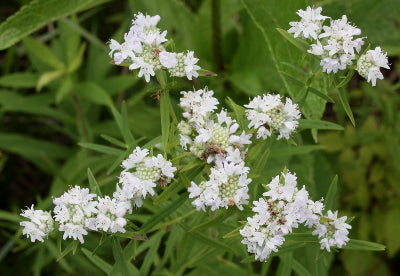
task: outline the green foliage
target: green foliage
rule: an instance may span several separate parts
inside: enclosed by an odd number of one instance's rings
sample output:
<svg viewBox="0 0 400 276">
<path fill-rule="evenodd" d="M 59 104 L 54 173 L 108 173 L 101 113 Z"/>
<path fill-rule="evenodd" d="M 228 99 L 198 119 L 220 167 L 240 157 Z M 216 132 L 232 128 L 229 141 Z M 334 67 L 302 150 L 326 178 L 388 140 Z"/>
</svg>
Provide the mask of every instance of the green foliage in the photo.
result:
<svg viewBox="0 0 400 276">
<path fill-rule="evenodd" d="M 390 275 L 390 265 L 383 262 L 389 259 L 397 261 L 400 247 L 399 199 L 400 130 L 398 123 L 400 99 L 397 85 L 384 80 L 374 89 L 359 81 L 351 70 L 335 79 L 321 72 L 317 59 L 306 53 L 307 45 L 287 32 L 290 21 L 297 20 L 296 11 L 307 7 L 305 1 L 245 1 L 172 1 L 131 0 L 102 5 L 106 0 L 32 0 L 0 25 L 0 49 L 6 49 L 3 60 L 12 60 L 11 66 L 0 60 L 4 74 L 0 78 L 0 115 L 2 127 L 0 134 L 0 165 L 4 210 L 0 211 L 1 230 L 0 269 L 9 274 L 35 274 L 180 275 L 319 275 L 338 274 L 363 275 L 375 268 L 376 275 Z M 315 201 L 325 197 L 326 209 L 344 209 L 349 218 L 355 216 L 349 242 L 340 255 L 321 251 L 317 238 L 306 229 L 287 235 L 287 242 L 264 263 L 257 262 L 241 242 L 239 231 L 248 216 L 252 215 L 251 208 L 199 212 L 189 203 L 187 190 L 191 182 L 201 180 L 208 166 L 181 150 L 176 125 L 182 117 L 178 104 L 181 90 L 188 91 L 205 85 L 210 88 L 243 130 L 249 131 L 243 105 L 249 98 L 269 91 L 290 97 L 299 104 L 303 114 L 297 133 L 288 141 L 262 141 L 250 147 L 246 160 L 251 168 L 250 203 L 265 191 L 262 185 L 267 183 L 286 166 L 297 174 L 300 184 L 305 185 Z M 89 233 L 84 243 L 64 241 L 61 235 L 52 233 L 44 243 L 31 244 L 21 233 L 19 210 L 34 203 L 36 208 L 51 209 L 53 197 L 59 196 L 71 185 L 81 185 L 100 195 L 112 195 L 121 170 L 120 165 L 136 146 L 145 147 L 170 159 L 179 172 L 172 182 L 144 200 L 143 207 L 126 216 L 128 220 L 127 233 L 105 234 Z M 132 13 L 139 12 L 161 15 L 160 28 L 167 30 L 171 49 L 181 51 L 194 50 L 203 69 L 195 82 L 169 78 L 162 72 L 148 84 L 126 69 L 109 64 L 108 48 L 103 42 L 113 37 L 119 39 L 129 26 Z M 374 1 L 343 1 L 321 3 L 328 15 L 338 17 L 345 13 L 368 36 L 372 45 L 379 43 L 392 56 L 399 54 L 400 37 L 396 23 L 400 13 L 396 0 Z M 20 199 L 11 193 L 16 190 L 27 190 Z M 214 20 L 221 23 L 221 33 L 217 33 Z M 13 270 L 8 266 L 26 262 Z M 380 254 L 375 251 L 388 250 Z"/>
</svg>

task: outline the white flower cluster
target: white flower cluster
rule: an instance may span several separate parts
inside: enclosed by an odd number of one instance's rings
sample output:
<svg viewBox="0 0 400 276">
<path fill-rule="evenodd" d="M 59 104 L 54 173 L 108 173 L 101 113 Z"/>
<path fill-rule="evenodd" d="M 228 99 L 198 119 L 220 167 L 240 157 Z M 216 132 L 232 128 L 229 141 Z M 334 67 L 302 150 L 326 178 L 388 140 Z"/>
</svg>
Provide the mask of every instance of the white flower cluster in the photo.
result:
<svg viewBox="0 0 400 276">
<path fill-rule="evenodd" d="M 194 52 L 190 51 L 183 53 L 167 52 L 162 44 L 168 40 L 165 37 L 168 31 L 162 31 L 156 26 L 160 19 L 159 15 L 154 16 L 144 15 L 138 12 L 132 22 L 129 32 L 124 34 L 124 42 L 120 44 L 115 40 L 111 39 L 109 44 L 110 50 L 109 54 L 114 60 L 115 64 L 125 63 L 129 64 L 129 69 L 139 69 L 138 77 L 144 76 L 146 81 L 150 82 L 150 77 L 155 75 L 155 70 L 167 69 L 171 76 L 182 77 L 186 76 L 190 80 L 194 77 L 198 77 L 197 71 L 201 68 L 197 65 L 198 59 L 194 57 Z"/>
<path fill-rule="evenodd" d="M 189 144 L 189 149 L 194 155 L 210 164 L 213 163 L 208 181 L 204 181 L 198 185 L 192 181 L 192 185 L 189 189 L 190 194 L 189 198 L 197 198 L 192 202 L 198 210 L 204 210 L 209 205 L 213 211 L 223 206 L 226 208 L 235 205 L 242 210 L 242 204 L 247 204 L 248 194 L 248 185 L 252 180 L 246 177 L 249 170 L 245 165 L 243 160 L 247 150 L 245 146 L 252 143 L 250 142 L 251 135 L 247 135 L 244 130 L 238 135 L 239 124 L 234 120 L 228 116 L 226 110 L 222 109 L 218 114 L 213 111 L 217 108 L 218 100 L 213 97 L 213 91 L 206 89 L 194 91 L 181 92 L 182 96 L 180 100 L 180 106 L 184 109 L 183 116 L 187 121 L 182 121 L 178 124 L 181 146 L 186 150 Z"/>
<path fill-rule="evenodd" d="M 31 238 L 31 242 L 35 242 L 35 240 L 40 240 L 38 241 L 44 242 L 43 237 L 46 237 L 49 233 L 53 231 L 54 227 L 54 221 L 52 217 L 50 212 L 39 210 L 34 210 L 34 205 L 29 209 L 22 210 L 21 216 L 28 218 L 31 221 L 23 221 L 19 224 L 24 227 L 22 233 L 26 236 Z"/>
<path fill-rule="evenodd" d="M 267 139 L 274 132 L 279 133 L 277 138 L 278 140 L 282 138 L 289 139 L 291 133 L 295 131 L 298 125 L 298 119 L 302 117 L 297 104 L 293 104 L 290 98 L 286 98 L 285 105 L 281 100 L 281 95 L 267 94 L 267 95 L 257 96 L 246 106 L 246 117 L 250 122 L 248 126 L 250 128 L 254 127 L 257 131 L 257 138 Z"/>
<path fill-rule="evenodd" d="M 148 156 L 149 152 L 148 149 L 142 149 L 138 146 L 129 156 L 129 157 L 122 162 L 122 167 L 125 169 L 120 173 L 119 182 L 122 186 L 121 188 L 118 183 L 113 196 L 120 202 L 124 203 L 125 206 L 131 214 L 132 210 L 132 203 L 138 207 L 142 206 L 142 198 L 146 198 L 147 194 L 154 195 L 154 189 L 157 185 L 158 182 L 161 187 L 165 187 L 170 182 L 174 175 L 176 168 L 172 166 L 172 163 L 164 159 L 162 155 L 158 153 L 157 157 L 153 156 Z"/>
<path fill-rule="evenodd" d="M 98 211 L 96 207 L 99 202 L 92 200 L 98 195 L 89 193 L 89 189 L 75 186 L 59 197 L 52 200 L 55 205 L 54 211 L 55 215 L 55 221 L 60 222 L 59 231 L 64 231 L 63 239 L 69 238 L 78 239 L 82 243 L 84 242 L 83 235 L 88 235 L 87 229 L 95 228 L 96 222 L 95 215 Z"/>
<path fill-rule="evenodd" d="M 328 218 L 323 217 L 322 212 L 324 208 L 322 200 L 313 202 L 304 186 L 300 191 L 297 187 L 297 179 L 296 175 L 289 172 L 285 172 L 275 177 L 267 186 L 270 190 L 262 194 L 265 197 L 253 202 L 254 206 L 252 210 L 257 213 L 252 217 L 248 217 L 246 225 L 239 231 L 243 238 L 242 243 L 247 245 L 248 251 L 255 254 L 255 258 L 261 261 L 267 260 L 272 252 L 277 252 L 279 247 L 284 243 L 286 235 L 292 232 L 293 228 L 298 228 L 299 224 L 303 223 L 308 227 L 314 227 L 317 229 L 311 234 L 320 236 L 321 249 L 326 249 L 329 251 L 332 246 L 342 247 L 349 240 L 347 237 L 348 232 L 346 229 L 352 227 L 344 222 L 348 217 L 337 218 L 337 211 L 333 216 L 331 211 L 328 211 Z"/>
<path fill-rule="evenodd" d="M 52 199 L 55 206 L 53 212 L 55 221 L 59 223 L 59 231 L 64 232 L 63 239 L 70 238 L 84 243 L 83 236 L 88 234 L 88 230 L 109 232 L 114 233 L 118 232 L 125 233 L 125 227 L 127 222 L 124 217 L 127 212 L 132 212 L 132 201 L 136 206 L 141 206 L 142 202 L 142 197 L 146 197 L 147 193 L 154 194 L 155 181 L 159 183 L 163 186 L 170 182 L 176 169 L 160 155 L 156 157 L 148 157 L 148 149 L 141 150 L 138 146 L 129 157 L 121 163 L 124 169 L 120 177 L 120 183 L 122 183 L 122 188 L 117 185 L 112 199 L 108 196 L 100 197 L 96 194 L 90 193 L 88 189 L 77 186 L 73 187 L 59 197 Z M 54 228 L 54 222 L 50 212 L 46 212 L 41 210 L 34 210 L 32 205 L 31 209 L 22 210 L 21 216 L 27 217 L 31 221 L 24 221 L 19 224 L 24 227 L 23 233 L 30 237 L 32 242 L 36 240 L 43 241 L 43 237 L 47 236 Z M 132 173 L 127 171 L 136 167 L 136 171 Z"/>
<path fill-rule="evenodd" d="M 321 15 L 322 7 L 315 8 L 307 7 L 306 11 L 300 10 L 296 13 L 301 17 L 301 21 L 288 23 L 292 26 L 287 32 L 294 33 L 294 37 L 299 37 L 305 39 L 310 39 L 313 43 L 308 51 L 310 53 L 321 57 L 320 65 L 322 66 L 324 72 L 329 73 L 336 73 L 340 70 L 344 70 L 353 64 L 357 58 L 356 54 L 360 53 L 361 49 L 364 44 L 363 37 L 354 38 L 361 35 L 361 30 L 355 26 L 351 25 L 348 21 L 346 15 L 343 15 L 341 19 L 334 20 L 330 20 L 330 26 L 322 24 L 328 17 Z M 389 69 L 388 62 L 385 54 L 382 53 L 378 46 L 375 50 L 371 50 L 370 54 L 363 55 L 358 59 L 357 66 L 357 71 L 365 78 L 372 82 L 374 87 L 377 78 L 384 79 L 378 68 L 383 67 Z"/>
<path fill-rule="evenodd" d="M 356 69 L 360 75 L 368 81 L 372 83 L 372 87 L 376 85 L 376 79 L 383 79 L 383 75 L 380 71 L 380 67 L 387 68 L 385 69 L 390 69 L 387 58 L 386 53 L 382 52 L 381 47 L 377 47 L 373 50 L 368 50 L 365 54 L 360 56 L 358 60 Z"/>
</svg>

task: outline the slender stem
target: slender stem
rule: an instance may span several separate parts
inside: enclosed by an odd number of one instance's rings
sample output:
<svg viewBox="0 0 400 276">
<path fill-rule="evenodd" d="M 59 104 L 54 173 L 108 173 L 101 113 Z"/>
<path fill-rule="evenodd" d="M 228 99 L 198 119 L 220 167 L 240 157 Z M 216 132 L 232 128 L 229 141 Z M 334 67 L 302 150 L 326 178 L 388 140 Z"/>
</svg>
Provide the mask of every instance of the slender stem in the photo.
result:
<svg viewBox="0 0 400 276">
<path fill-rule="evenodd" d="M 221 4 L 220 0 L 212 0 L 212 33 L 213 53 L 214 57 L 217 67 L 220 71 L 224 71 L 225 67 L 224 68 L 223 54 L 222 56 L 221 34 L 221 27 L 220 16 Z"/>
</svg>

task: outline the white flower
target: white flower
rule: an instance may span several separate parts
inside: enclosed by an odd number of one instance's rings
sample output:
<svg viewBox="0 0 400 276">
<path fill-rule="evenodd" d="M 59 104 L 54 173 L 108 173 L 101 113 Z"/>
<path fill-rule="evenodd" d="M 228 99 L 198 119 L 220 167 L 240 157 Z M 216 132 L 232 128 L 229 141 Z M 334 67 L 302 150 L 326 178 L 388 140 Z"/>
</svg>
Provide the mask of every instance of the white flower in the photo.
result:
<svg viewBox="0 0 400 276">
<path fill-rule="evenodd" d="M 372 87 L 376 85 L 376 79 L 383 79 L 383 75 L 380 71 L 380 67 L 387 68 L 385 69 L 390 69 L 386 55 L 386 53 L 382 52 L 381 47 L 377 47 L 373 50 L 368 50 L 367 53 L 361 56 L 360 57 L 357 63 L 357 70 L 361 76 L 368 80 L 367 81 L 372 83 Z"/>
<path fill-rule="evenodd" d="M 112 233 L 120 232 L 125 233 L 124 227 L 127 223 L 123 216 L 124 216 L 127 211 L 126 205 L 122 202 L 117 201 L 115 198 L 111 199 L 107 195 L 106 197 L 98 199 L 98 203 L 97 207 L 99 211 L 96 218 L 96 230 L 110 231 Z"/>
<path fill-rule="evenodd" d="M 322 28 L 322 22 L 329 17 L 324 16 L 320 14 L 322 10 L 321 6 L 315 9 L 308 6 L 306 10 L 298 10 L 297 14 L 301 17 L 301 21 L 297 22 L 292 22 L 288 23 L 292 26 L 288 31 L 290 33 L 294 33 L 294 37 L 309 38 L 317 39 L 317 37 L 320 32 Z"/>
<path fill-rule="evenodd" d="M 152 195 L 156 194 L 154 190 L 158 182 L 162 188 L 172 181 L 176 168 L 172 166 L 171 162 L 164 159 L 164 158 L 160 153 L 156 156 L 148 156 L 149 152 L 148 149 L 141 149 L 140 147 L 136 147 L 134 151 L 130 154 L 128 158 L 122 161 L 122 167 L 125 169 L 120 173 L 119 182 L 122 186 L 121 188 L 118 183 L 113 196 L 119 202 L 123 202 L 129 212 L 132 213 L 132 202 L 139 207 L 142 205 L 142 198 L 145 198 L 148 194 Z"/>
<path fill-rule="evenodd" d="M 192 77 L 196 77 L 197 79 L 198 75 L 197 70 L 201 69 L 201 67 L 195 64 L 197 63 L 199 59 L 194 57 L 194 52 L 192 51 L 188 51 L 185 57 L 184 62 L 185 66 L 184 68 L 186 75 L 189 80 L 192 80 Z"/>
<path fill-rule="evenodd" d="M 348 218 L 345 216 L 338 218 L 338 211 L 333 212 L 329 209 L 327 212 L 327 217 L 322 217 L 319 223 L 316 225 L 316 229 L 311 233 L 318 236 L 320 240 L 321 249 L 326 249 L 329 253 L 331 247 L 336 247 L 340 248 L 348 242 L 349 240 L 348 236 L 349 232 L 347 229 L 351 229 L 351 226 L 345 222 Z"/>
<path fill-rule="evenodd" d="M 298 120 L 301 115 L 297 105 L 292 103 L 291 99 L 287 98 L 285 104 L 282 103 L 280 95 L 268 94 L 261 97 L 257 96 L 247 105 L 246 116 L 250 122 L 248 126 L 250 128 L 254 127 L 257 131 L 257 139 L 261 138 L 266 139 L 275 131 L 279 133 L 277 138 L 278 140 L 282 138 L 289 139 L 291 133 L 294 132 L 298 125 Z"/>
<path fill-rule="evenodd" d="M 225 162 L 220 166 L 212 167 L 211 170 L 208 181 L 204 181 L 197 185 L 193 180 L 188 190 L 189 192 L 189 198 L 196 198 L 192 203 L 196 207 L 197 211 L 201 209 L 205 211 L 205 207 L 211 207 L 212 212 L 213 211 L 221 207 L 227 208 L 236 205 L 241 210 L 243 209 L 242 205 L 248 203 L 247 199 L 249 198 L 247 185 L 251 182 L 251 178 L 247 178 L 248 168 L 244 166 L 244 162 L 237 164 Z"/>
<path fill-rule="evenodd" d="M 165 67 L 169 69 L 175 67 L 177 64 L 177 60 L 175 56 L 176 55 L 175 53 L 165 52 L 167 51 L 163 51 L 159 53 L 159 57 L 161 64 Z"/>
<path fill-rule="evenodd" d="M 40 240 L 38 241 L 44 242 L 43 238 L 47 236 L 51 232 L 53 231 L 54 227 L 54 221 L 52 217 L 50 212 L 48 212 L 41 210 L 34 210 L 34 206 L 33 203 L 30 209 L 22 210 L 21 216 L 28 218 L 31 221 L 23 221 L 19 224 L 24 227 L 22 233 L 32 240 L 30 241 L 35 243 L 35 240 Z"/>
<path fill-rule="evenodd" d="M 64 231 L 63 239 L 70 238 L 77 239 L 82 243 L 84 243 L 83 236 L 87 234 L 86 229 L 93 229 L 93 223 L 94 215 L 98 212 L 97 208 L 97 201 L 93 201 L 93 198 L 97 196 L 96 194 L 90 194 L 88 189 L 75 186 L 59 197 L 52 200 L 55 205 L 54 211 L 55 217 L 54 215 L 55 221 L 60 223 L 59 231 Z"/>
</svg>

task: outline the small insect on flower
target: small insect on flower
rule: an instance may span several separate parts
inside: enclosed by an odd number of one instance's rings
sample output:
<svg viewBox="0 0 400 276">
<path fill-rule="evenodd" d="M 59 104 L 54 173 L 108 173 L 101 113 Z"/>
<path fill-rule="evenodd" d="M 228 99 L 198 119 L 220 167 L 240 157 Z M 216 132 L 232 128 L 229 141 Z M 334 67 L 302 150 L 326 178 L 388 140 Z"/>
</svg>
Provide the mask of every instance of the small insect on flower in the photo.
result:
<svg viewBox="0 0 400 276">
<path fill-rule="evenodd" d="M 221 156 L 224 157 L 226 156 L 226 152 L 223 148 L 216 145 L 212 143 L 209 148 L 205 151 L 203 153 L 201 157 L 202 160 L 207 160 L 207 159 L 210 155 L 214 155 L 216 154 Z"/>
</svg>

